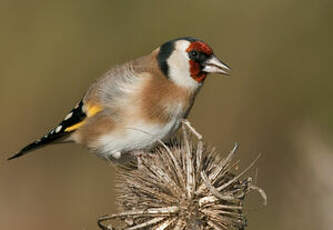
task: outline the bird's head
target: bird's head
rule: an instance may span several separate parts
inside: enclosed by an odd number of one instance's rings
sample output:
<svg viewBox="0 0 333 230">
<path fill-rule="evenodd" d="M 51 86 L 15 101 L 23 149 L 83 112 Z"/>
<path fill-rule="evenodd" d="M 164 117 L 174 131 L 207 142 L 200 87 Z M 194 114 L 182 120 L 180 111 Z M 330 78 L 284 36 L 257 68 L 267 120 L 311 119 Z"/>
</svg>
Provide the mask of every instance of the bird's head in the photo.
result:
<svg viewBox="0 0 333 230">
<path fill-rule="evenodd" d="M 211 47 L 201 40 L 194 38 L 185 37 L 169 41 L 165 43 L 159 48 L 157 58 L 160 69 L 165 75 L 169 79 L 178 85 L 186 87 L 194 87 L 196 88 L 202 84 L 209 73 L 223 74 L 227 75 L 230 70 L 230 68 L 215 56 Z"/>
</svg>

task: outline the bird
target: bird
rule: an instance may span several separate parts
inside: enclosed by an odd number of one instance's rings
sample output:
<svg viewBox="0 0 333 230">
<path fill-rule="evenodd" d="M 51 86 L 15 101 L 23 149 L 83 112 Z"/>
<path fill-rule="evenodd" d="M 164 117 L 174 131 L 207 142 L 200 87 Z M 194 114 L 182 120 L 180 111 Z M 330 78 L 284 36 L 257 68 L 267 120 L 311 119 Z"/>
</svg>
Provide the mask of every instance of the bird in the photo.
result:
<svg viewBox="0 0 333 230">
<path fill-rule="evenodd" d="M 107 159 L 118 159 L 125 153 L 152 149 L 158 142 L 170 139 L 176 132 L 182 123 L 188 116 L 197 95 L 204 83 L 208 74 L 216 74 L 229 75 L 231 69 L 215 55 L 212 48 L 205 41 L 192 37 L 183 37 L 168 41 L 148 54 L 112 68 L 92 83 L 82 98 L 57 126 L 49 131 L 46 135 L 26 146 L 7 159 L 11 160 L 23 156 L 32 151 L 51 144 L 72 142 L 79 144 L 96 153 L 97 156 Z"/>
</svg>

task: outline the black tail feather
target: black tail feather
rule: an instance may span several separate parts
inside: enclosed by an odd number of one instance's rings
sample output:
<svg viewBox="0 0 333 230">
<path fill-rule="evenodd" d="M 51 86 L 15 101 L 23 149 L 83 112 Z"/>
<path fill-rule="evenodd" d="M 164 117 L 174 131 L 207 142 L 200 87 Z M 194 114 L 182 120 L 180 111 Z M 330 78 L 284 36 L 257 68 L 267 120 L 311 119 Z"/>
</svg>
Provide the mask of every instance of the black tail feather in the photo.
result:
<svg viewBox="0 0 333 230">
<path fill-rule="evenodd" d="M 55 130 L 53 128 L 50 132 L 39 140 L 37 140 L 34 142 L 26 146 L 17 153 L 7 159 L 7 160 L 11 160 L 22 156 L 32 151 L 42 147 L 49 144 L 53 143 L 56 141 L 57 141 L 63 137 L 68 135 L 70 133 L 59 132 L 55 132 Z"/>
<path fill-rule="evenodd" d="M 22 156 L 30 152 L 31 151 L 36 150 L 36 149 L 41 147 L 45 145 L 50 142 L 46 142 L 45 140 L 41 139 L 42 140 L 38 140 L 26 146 L 17 153 L 14 155 L 8 158 L 7 160 L 11 160 Z"/>
<path fill-rule="evenodd" d="M 21 152 L 19 152 L 12 156 L 7 159 L 8 161 L 19 157 L 23 155 L 24 155 L 24 153 L 20 151 Z"/>
<path fill-rule="evenodd" d="M 46 135 L 40 139 L 26 146 L 17 153 L 14 155 L 8 158 L 7 160 L 11 160 L 22 156 L 32 151 L 51 143 L 58 143 L 64 139 L 63 137 L 67 136 L 71 133 L 75 131 L 76 130 L 66 131 L 66 128 L 70 127 L 82 121 L 86 116 L 86 115 L 82 108 L 83 108 L 83 103 L 82 99 L 78 105 L 73 109 L 71 111 L 64 120 L 55 128 L 49 131 L 47 135 Z"/>
<path fill-rule="evenodd" d="M 27 153 L 29 152 L 20 151 L 19 152 L 8 158 L 7 159 L 8 161 L 22 156 L 26 154 Z"/>
</svg>

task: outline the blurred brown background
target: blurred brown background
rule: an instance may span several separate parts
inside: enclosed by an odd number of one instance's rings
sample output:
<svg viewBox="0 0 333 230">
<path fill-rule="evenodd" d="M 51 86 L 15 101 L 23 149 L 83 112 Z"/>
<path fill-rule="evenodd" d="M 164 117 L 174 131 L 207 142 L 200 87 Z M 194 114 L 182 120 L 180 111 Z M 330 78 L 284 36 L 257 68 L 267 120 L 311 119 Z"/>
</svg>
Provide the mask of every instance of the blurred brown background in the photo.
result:
<svg viewBox="0 0 333 230">
<path fill-rule="evenodd" d="M 333 30 L 333 5 L 331 0 L 229 1 L 214 0 L 204 1 L 116 1 L 106 0 L 88 1 L 84 0 L 32 1 L 0 0 L 0 7 L 0 154 L 0 229 L 96 229 L 96 217 L 115 211 L 114 168 L 79 146 L 71 145 L 57 145 L 38 150 L 33 154 L 11 162 L 4 161 L 9 155 L 55 126 L 81 97 L 91 82 L 111 66 L 146 54 L 167 40 L 186 35 L 197 37 L 207 41 L 233 70 L 231 79 L 211 75 L 198 97 L 190 118 L 195 127 L 204 135 L 209 144 L 216 146 L 221 153 L 226 153 L 236 141 L 242 144 L 238 155 L 243 168 L 260 153 L 264 154 L 257 165 L 259 170 L 258 183 L 268 193 L 268 207 L 263 207 L 258 195 L 254 193 L 247 205 L 250 230 L 269 229 L 332 229 L 333 218 L 333 168 L 333 108 L 332 103 L 333 89 L 332 50 Z"/>
</svg>

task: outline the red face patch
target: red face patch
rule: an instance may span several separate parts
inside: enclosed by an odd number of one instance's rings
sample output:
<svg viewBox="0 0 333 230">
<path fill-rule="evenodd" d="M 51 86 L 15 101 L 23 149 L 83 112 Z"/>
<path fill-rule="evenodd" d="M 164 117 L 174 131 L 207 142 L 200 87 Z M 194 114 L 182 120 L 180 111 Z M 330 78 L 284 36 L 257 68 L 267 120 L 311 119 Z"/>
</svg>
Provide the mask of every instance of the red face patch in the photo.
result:
<svg viewBox="0 0 333 230">
<path fill-rule="evenodd" d="M 214 52 L 213 51 L 208 45 L 201 41 L 194 41 L 196 42 L 192 42 L 189 47 L 188 47 L 186 51 L 189 52 L 193 50 L 197 50 L 196 51 L 204 53 L 209 56 L 210 55 Z"/>
<path fill-rule="evenodd" d="M 201 71 L 201 64 L 193 60 L 190 60 L 190 71 L 191 77 L 199 83 L 203 81 L 204 81 L 205 77 L 206 79 L 207 73 Z M 208 45 L 201 41 L 194 41 L 196 42 L 192 42 L 188 48 L 186 50 L 187 52 L 196 51 L 200 53 L 204 53 L 205 55 L 209 56 L 213 54 L 213 51 Z"/>
<path fill-rule="evenodd" d="M 192 60 L 188 61 L 190 62 L 190 71 L 191 77 L 199 83 L 200 83 L 206 78 L 207 74 L 203 72 L 201 72 L 201 69 L 200 64 Z"/>
</svg>

